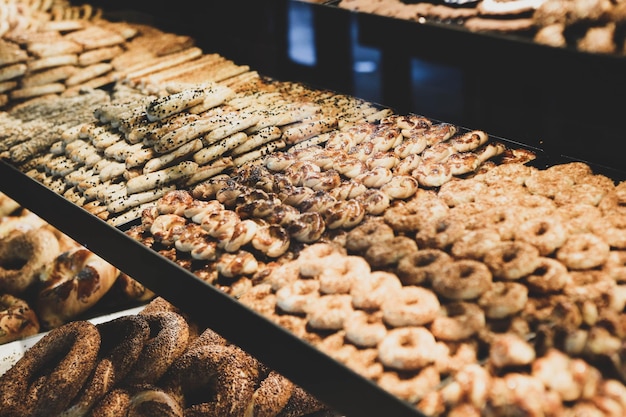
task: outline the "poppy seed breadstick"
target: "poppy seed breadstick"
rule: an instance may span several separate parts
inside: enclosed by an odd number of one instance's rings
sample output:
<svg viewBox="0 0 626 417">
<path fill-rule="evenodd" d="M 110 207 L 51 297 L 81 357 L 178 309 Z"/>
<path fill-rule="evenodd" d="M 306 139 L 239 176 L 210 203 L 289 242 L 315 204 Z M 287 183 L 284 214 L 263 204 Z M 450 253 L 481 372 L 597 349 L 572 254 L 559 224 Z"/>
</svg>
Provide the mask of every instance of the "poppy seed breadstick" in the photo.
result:
<svg viewBox="0 0 626 417">
<path fill-rule="evenodd" d="M 278 139 L 261 146 L 252 151 L 241 155 L 233 159 L 233 164 L 237 167 L 241 166 L 252 161 L 258 160 L 264 156 L 277 150 L 283 149 L 287 146 L 285 141 L 281 139 Z"/>
<path fill-rule="evenodd" d="M 225 122 L 231 121 L 238 116 L 232 113 L 210 117 L 204 117 L 179 127 L 157 139 L 154 145 L 154 150 L 159 153 L 166 153 L 204 134 L 221 125 Z"/>
<path fill-rule="evenodd" d="M 244 154 L 257 148 L 280 137 L 282 133 L 278 127 L 274 126 L 269 126 L 249 136 L 247 140 L 241 145 L 236 148 L 231 152 L 232 156 L 238 156 Z"/>
<path fill-rule="evenodd" d="M 156 99 L 149 104 L 146 109 L 146 114 L 149 121 L 153 122 L 158 120 L 162 120 L 174 114 L 179 113 L 192 106 L 202 103 L 206 96 L 206 92 L 204 88 L 197 88 L 195 89 L 189 89 Z"/>
<path fill-rule="evenodd" d="M 194 154 L 193 157 L 194 161 L 200 165 L 204 165 L 214 160 L 240 145 L 246 141 L 247 135 L 242 132 L 237 132 L 209 146 L 205 147 Z"/>
<path fill-rule="evenodd" d="M 233 159 L 230 157 L 223 157 L 205 165 L 199 166 L 194 174 L 185 182 L 185 186 L 189 186 L 194 185 L 213 177 L 221 173 L 225 170 L 234 166 L 233 163 Z"/>
<path fill-rule="evenodd" d="M 174 190 L 176 186 L 166 186 L 125 196 L 114 201 L 107 205 L 107 210 L 112 213 L 120 213 L 137 206 L 154 201 L 163 196 L 166 192 Z"/>
<path fill-rule="evenodd" d="M 260 117 L 257 115 L 246 112 L 241 112 L 240 117 L 239 117 L 232 121 L 224 123 L 212 130 L 206 135 L 203 137 L 203 141 L 207 144 L 212 144 L 220 140 L 239 132 L 241 132 L 250 127 L 255 125 L 259 121 Z"/>
<path fill-rule="evenodd" d="M 146 162 L 143 168 L 144 173 L 154 172 L 168 165 L 176 160 L 198 151 L 203 148 L 202 139 L 195 139 L 175 149 L 170 153 L 158 155 L 157 157 L 153 158 Z"/>
<path fill-rule="evenodd" d="M 303 121 L 292 126 L 287 127 L 283 132 L 282 138 L 289 144 L 294 144 L 317 135 L 337 129 L 339 121 L 337 117 L 323 117 L 321 118 L 312 118 L 303 120 Z"/>
<path fill-rule="evenodd" d="M 126 184 L 128 194 L 134 194 L 140 192 L 149 190 L 161 186 L 182 180 L 193 175 L 198 168 L 198 164 L 192 161 L 183 161 L 177 165 L 153 172 L 134 177 L 128 180 Z"/>
</svg>

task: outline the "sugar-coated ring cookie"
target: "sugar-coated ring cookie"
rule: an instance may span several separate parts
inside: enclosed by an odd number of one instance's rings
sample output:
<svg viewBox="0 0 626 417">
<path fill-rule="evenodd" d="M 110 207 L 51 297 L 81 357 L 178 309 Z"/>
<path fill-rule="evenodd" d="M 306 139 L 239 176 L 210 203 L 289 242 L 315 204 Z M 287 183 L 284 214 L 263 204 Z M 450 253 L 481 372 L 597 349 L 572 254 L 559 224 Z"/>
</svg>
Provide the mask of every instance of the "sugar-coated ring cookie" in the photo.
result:
<svg viewBox="0 0 626 417">
<path fill-rule="evenodd" d="M 320 281 L 313 279 L 299 279 L 282 287 L 276 291 L 276 306 L 282 310 L 289 313 L 301 314 L 306 312 L 306 307 L 311 300 L 319 297 Z"/>
<path fill-rule="evenodd" d="M 444 305 L 442 310 L 446 313 L 436 316 L 430 326 L 431 333 L 439 340 L 450 341 L 458 341 L 470 338 L 485 326 L 485 314 L 481 307 L 474 303 L 464 302 L 452 302 Z"/>
<path fill-rule="evenodd" d="M 528 300 L 528 288 L 524 285 L 518 282 L 512 281 L 499 281 L 493 283 L 490 289 L 484 292 L 478 300 L 478 304 L 484 311 L 487 318 L 494 319 L 499 319 L 511 316 L 519 312 L 525 307 Z"/>
<path fill-rule="evenodd" d="M 361 253 L 365 251 L 375 243 L 392 239 L 394 237 L 394 233 L 393 229 L 379 218 L 371 217 L 366 220 L 348 232 L 346 240 L 346 248 L 349 252 L 356 253 Z"/>
<path fill-rule="evenodd" d="M 387 333 L 387 329 L 382 319 L 382 313 L 379 311 L 369 313 L 362 310 L 354 310 L 344 321 L 344 327 L 346 340 L 360 347 L 364 348 L 377 346 Z"/>
<path fill-rule="evenodd" d="M 556 254 L 557 259 L 565 264 L 568 268 L 577 270 L 594 268 L 603 265 L 609 256 L 610 250 L 609 244 L 599 237 L 591 233 L 581 233 L 570 236 L 558 250 Z"/>
<path fill-rule="evenodd" d="M 375 310 L 380 309 L 383 304 L 386 300 L 395 296 L 398 291 L 402 288 L 402 284 L 396 275 L 390 272 L 382 271 L 371 271 L 371 272 L 356 279 L 352 284 L 350 291 L 353 307 L 368 310 Z"/>
<path fill-rule="evenodd" d="M 459 260 L 445 264 L 440 274 L 436 275 L 431 284 L 434 291 L 441 296 L 453 300 L 467 300 L 477 298 L 491 287 L 492 281 L 492 274 L 485 264 L 477 261 L 466 259 L 468 260 Z"/>
<path fill-rule="evenodd" d="M 425 325 L 433 321 L 439 312 L 440 306 L 439 300 L 434 292 L 429 289 L 418 286 L 406 286 L 398 290 L 393 297 L 389 298 L 382 304 L 381 308 L 383 315 L 383 320 L 389 325 L 393 327 L 416 326 L 420 326 Z"/>
<path fill-rule="evenodd" d="M 519 279 L 535 271 L 539 264 L 539 253 L 538 249 L 529 243 L 518 241 L 508 242 L 502 242 L 497 245 L 489 252 L 485 256 L 483 260 L 492 272 L 495 277 L 503 279 L 512 280 Z"/>
<path fill-rule="evenodd" d="M 540 255 L 545 256 L 552 253 L 564 244 L 567 237 L 567 231 L 560 219 L 556 216 L 550 217 L 539 217 L 530 219 L 520 224 L 515 233 L 515 239 L 521 241 L 526 242 L 531 244 L 539 250 Z"/>
<path fill-rule="evenodd" d="M 428 284 L 432 281 L 433 277 L 439 273 L 444 264 L 452 261 L 452 258 L 444 251 L 437 249 L 422 249 L 408 254 L 401 259 L 396 267 L 397 275 L 404 285 L 413 285 Z"/>
<path fill-rule="evenodd" d="M 312 328 L 322 330 L 338 330 L 343 328 L 344 322 L 353 310 L 352 303 L 352 297 L 347 294 L 327 294 L 313 300 L 307 304 L 307 319 L 308 323 Z"/>
</svg>

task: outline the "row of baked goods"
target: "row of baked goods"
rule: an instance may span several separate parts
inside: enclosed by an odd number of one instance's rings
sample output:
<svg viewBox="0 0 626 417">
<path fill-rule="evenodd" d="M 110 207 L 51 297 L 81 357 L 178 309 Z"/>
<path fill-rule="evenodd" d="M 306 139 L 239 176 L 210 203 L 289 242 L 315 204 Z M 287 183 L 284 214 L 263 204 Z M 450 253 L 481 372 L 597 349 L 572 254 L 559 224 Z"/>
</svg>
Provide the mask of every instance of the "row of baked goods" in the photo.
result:
<svg viewBox="0 0 626 417">
<path fill-rule="evenodd" d="M 4 12 L 0 14 L 0 21 L 6 25 L 5 30 L 0 30 L 0 106 L 33 98 L 59 95 L 74 96 L 84 89 L 104 87 L 124 78 L 132 82 L 140 82 L 148 70 L 164 69 L 191 62 L 195 69 L 211 69 L 213 78 L 219 79 L 246 71 L 247 67 L 236 66 L 232 61 L 203 58 L 201 50 L 194 46 L 193 38 L 164 32 L 148 25 L 130 25 L 123 22 L 114 22 L 101 18 L 101 12 L 88 5 L 74 6 L 64 1 L 43 4 L 18 0 L 3 0 L 0 6 Z M 210 76 L 207 71 L 204 80 Z"/>
<path fill-rule="evenodd" d="M 214 54 L 185 55 L 196 48 L 188 45 L 180 52 L 155 61 L 139 58 L 133 69 L 103 88 L 82 88 L 76 95 L 59 94 L 23 101 L 10 101 L 1 116 L 6 129 L 0 140 L 2 158 L 29 176 L 114 226 L 121 226 L 132 237 L 285 328 L 427 415 L 616 415 L 626 412 L 623 355 L 625 295 L 624 186 L 580 163 L 560 164 L 544 169 L 528 166 L 535 154 L 494 139 L 481 130 L 468 130 L 415 115 L 401 115 L 355 98 L 291 82 L 272 80 Z M 138 30 L 124 45 L 149 37 L 150 28 L 130 25 Z M 169 401 L 176 393 L 169 384 L 152 393 Z M 44 382 L 44 377 L 28 388 L 38 398 Z"/>
<path fill-rule="evenodd" d="M 0 193 L 0 344 L 22 339 L 62 325 L 79 317 L 92 316 L 106 312 L 147 302 L 154 297 L 153 293 L 100 257 L 58 230 L 33 213 L 6 196 Z"/>
<path fill-rule="evenodd" d="M 625 411 L 624 337 L 625 279 L 624 188 L 605 176 L 593 172 L 587 164 L 575 162 L 540 169 L 516 162 L 485 165 L 481 171 L 431 189 L 418 188 L 412 196 L 392 201 L 384 209 L 339 221 L 327 202 L 330 191 L 315 191 L 317 208 L 307 213 L 301 191 L 294 192 L 293 176 L 276 176 L 261 166 L 242 169 L 231 178 L 216 178 L 189 191 L 171 191 L 142 213 L 142 222 L 127 233 L 346 365 L 431 416 L 448 415 L 622 415 Z M 266 166 L 275 166 L 276 154 L 265 159 Z M 302 222 L 305 214 L 316 221 Z M 323 157 L 310 159 L 324 165 Z M 301 176 L 309 169 L 300 167 Z"/>
<path fill-rule="evenodd" d="M 40 339 L 8 370 L 0 376 L 0 415 L 8 417 L 41 416 L 173 416 L 256 416 L 297 417 L 328 410 L 326 406 L 291 381 L 272 370 L 210 329 L 200 328 L 182 312 L 161 298 L 156 298 L 137 314 L 127 315 L 98 324 L 80 320 L 55 328 Z"/>
<path fill-rule="evenodd" d="M 623 2 L 615 2 L 603 0 L 489 0 L 447 1 L 443 2 L 388 0 L 341 0 L 337 6 L 350 10 L 415 21 L 431 21 L 458 24 L 472 31 L 520 34 L 532 38 L 536 42 L 556 47 L 566 47 L 585 52 L 622 55 L 626 52 L 623 27 L 626 20 L 626 8 Z"/>
</svg>

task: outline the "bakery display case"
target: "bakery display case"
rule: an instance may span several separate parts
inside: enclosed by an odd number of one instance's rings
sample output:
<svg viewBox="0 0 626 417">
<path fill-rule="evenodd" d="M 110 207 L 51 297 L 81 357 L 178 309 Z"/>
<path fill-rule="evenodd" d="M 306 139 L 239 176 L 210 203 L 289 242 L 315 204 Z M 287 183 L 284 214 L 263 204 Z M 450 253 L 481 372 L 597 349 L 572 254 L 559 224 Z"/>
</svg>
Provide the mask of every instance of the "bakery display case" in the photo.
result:
<svg viewBox="0 0 626 417">
<path fill-rule="evenodd" d="M 514 165 L 523 181 L 552 167 L 560 167 L 550 172 L 572 182 L 564 185 L 529 181 L 515 184 L 524 189 L 523 194 L 541 194 L 542 205 L 546 199 L 557 201 L 555 207 L 572 203 L 573 198 L 598 207 L 603 197 L 608 196 L 603 210 L 620 212 L 620 182 L 626 178 L 620 158 L 608 150 L 615 146 L 618 135 L 619 106 L 605 104 L 621 94 L 624 86 L 619 80 L 624 58 L 584 53 L 565 48 L 542 46 L 526 38 L 474 33 L 452 24 L 437 22 L 418 23 L 339 8 L 337 2 L 309 4 L 323 33 L 317 33 L 317 61 L 316 66 L 304 68 L 290 60 L 286 52 L 287 11 L 291 1 L 257 1 L 243 9 L 240 2 L 216 2 L 206 14 L 193 13 L 193 5 L 146 2 L 127 3 L 107 2 L 93 7 L 102 7 L 105 18 L 118 22 L 137 21 L 148 33 L 151 26 L 180 36 L 172 36 L 169 42 L 178 49 L 170 55 L 179 58 L 181 52 L 197 54 L 185 59 L 212 59 L 202 56 L 206 50 L 233 60 L 229 75 L 200 89 L 170 84 L 170 90 L 151 89 L 150 80 L 177 79 L 176 68 L 157 68 L 162 62 L 147 54 L 145 59 L 156 59 L 151 71 L 128 64 L 130 69 L 125 76 L 134 83 L 128 92 L 123 88 L 113 90 L 114 102 L 98 102 L 97 92 L 93 98 L 97 102 L 85 104 L 85 108 L 97 109 L 89 113 L 89 121 L 77 131 L 64 126 L 52 133 L 64 140 L 37 143 L 32 148 L 19 148 L 30 156 L 50 150 L 48 157 L 29 165 L 30 159 L 17 152 L 3 150 L 6 161 L 0 162 L 0 190 L 190 315 L 201 325 L 215 330 L 218 333 L 312 393 L 342 416 L 421 416 L 422 413 L 415 403 L 423 398 L 400 399 L 399 391 L 385 389 L 347 364 L 346 356 L 325 353 L 317 346 L 274 322 L 275 317 L 270 318 L 234 297 L 220 286 L 207 284 L 205 279 L 184 266 L 190 264 L 167 255 L 173 251 L 186 252 L 170 243 L 151 227 L 160 215 L 161 219 L 172 213 L 150 211 L 156 201 L 179 189 L 190 190 L 204 179 L 219 177 L 205 189 L 207 194 L 201 198 L 194 194 L 194 199 L 205 201 L 217 198 L 215 188 L 231 191 L 237 196 L 223 196 L 231 205 L 223 204 L 232 211 L 264 224 L 266 217 L 252 215 L 258 207 L 243 198 L 251 193 L 249 189 L 258 187 L 257 193 L 269 200 L 270 190 L 286 200 L 290 195 L 283 189 L 264 189 L 271 181 L 283 186 L 285 177 L 304 184 L 302 178 L 318 156 L 320 167 L 328 157 L 323 151 L 339 151 L 343 144 L 331 141 L 343 117 L 356 116 L 340 106 L 356 107 L 367 116 L 357 120 L 373 130 L 375 124 L 393 125 L 393 138 L 386 137 L 386 143 L 395 140 L 384 150 L 395 149 L 399 155 L 401 141 L 419 141 L 410 135 L 412 128 L 422 134 L 436 128 L 439 135 L 415 153 L 426 161 L 428 151 L 438 158 L 441 152 L 446 159 L 451 153 L 471 162 L 469 168 L 461 163 L 456 174 L 451 174 L 442 180 L 434 170 L 421 178 L 420 165 L 411 166 L 413 193 L 400 198 L 400 191 L 373 184 L 371 187 L 386 190 L 388 206 L 398 210 L 405 207 L 401 200 L 413 200 L 413 194 L 419 194 L 431 199 L 448 181 L 460 183 L 477 176 L 483 186 L 494 179 L 486 179 L 493 166 Z M 267 148 L 257 155 L 276 154 L 275 158 L 261 164 L 251 164 L 249 169 L 232 161 L 245 154 L 237 152 L 219 160 L 213 152 L 219 152 L 214 146 L 217 143 L 230 152 L 245 144 L 224 142 L 225 138 L 239 139 L 236 135 L 245 129 L 248 139 L 258 132 L 254 127 L 263 122 L 241 109 L 246 109 L 242 97 L 239 103 L 232 92 L 220 90 L 222 80 L 227 89 L 244 91 L 250 76 L 256 87 L 269 88 L 260 92 L 277 95 L 296 90 L 299 108 L 307 117 L 313 117 L 311 124 L 302 124 L 302 118 L 281 124 L 277 136 L 291 140 L 294 152 L 291 155 L 302 159 L 302 172 L 292 168 L 291 172 L 278 167 L 293 162 L 285 150 L 286 144 L 271 142 L 279 148 Z M 467 109 L 455 123 L 428 119 L 427 107 L 424 107 L 424 116 L 415 115 L 413 98 L 407 96 L 407 63 L 415 56 L 458 67 L 467 79 Z M 70 154 L 66 146 L 71 142 L 134 141 L 148 157 L 142 161 L 154 162 L 154 169 L 129 169 L 128 159 L 117 160 L 115 154 L 105 153 L 111 143 L 90 151 L 110 166 L 123 169 L 126 177 L 119 172 L 116 177 L 120 182 L 104 183 L 100 189 L 113 193 L 104 197 L 96 196 L 100 204 L 88 206 L 87 196 L 69 193 L 66 180 L 72 170 L 65 172 L 66 166 L 50 165 L 50 159 L 68 161 Z M 358 27 L 358 42 L 381 49 L 383 93 L 380 104 L 349 96 L 353 61 L 349 57 L 352 24 Z M 193 161 L 186 160 L 191 153 L 169 153 L 178 148 L 170 142 L 186 139 L 179 130 L 194 123 L 224 121 L 221 113 L 202 116 L 208 109 L 220 107 L 226 102 L 239 112 L 235 118 L 237 124 L 251 122 L 236 132 L 215 132 L 226 129 L 226 124 L 213 124 L 201 132 L 206 141 L 193 148 Z M 584 318 L 576 322 L 585 329 L 574 335 L 581 337 L 592 331 L 606 331 L 610 326 L 616 326 L 615 317 L 601 317 L 606 323 L 596 326 L 602 320 L 594 318 L 593 305 L 586 304 L 583 295 L 570 288 L 569 295 L 586 308 Z M 572 343 L 582 340 L 567 339 L 568 335 L 550 333 L 549 325 L 558 326 L 539 314 L 534 316 L 542 333 L 531 332 L 533 343 L 540 343 L 545 350 L 562 342 L 562 336 Z M 382 215 L 384 211 L 376 213 L 397 229 L 391 230 L 406 240 L 419 240 L 421 245 L 436 247 L 435 240 L 418 235 L 418 227 L 398 225 L 393 218 Z M 177 182 L 192 179 L 192 174 L 185 174 L 175 179 L 151 175 L 167 169 L 168 174 L 178 175 L 178 171 L 171 170 L 173 161 L 180 164 L 175 167 L 182 170 L 183 164 L 196 170 L 202 165 L 211 173 L 195 182 Z M 442 300 L 442 307 L 447 319 L 457 314 L 447 308 L 465 303 L 463 297 L 447 292 L 444 283 L 431 286 Z M 586 406 L 594 400 L 614 400 L 610 388 L 599 383 L 593 395 L 575 397 Z M 177 123 L 182 123 L 163 135 L 169 142 L 156 137 L 149 138 L 151 128 L 163 128 L 168 117 L 178 117 L 178 113 L 185 113 Z M 532 367 L 529 361 L 494 365 L 503 375 L 510 371 L 518 376 Z M 602 264 L 569 268 L 574 271 L 592 269 L 598 274 L 605 271 L 604 261 L 609 262 L 609 244 L 597 243 L 603 247 Z M 487 336 L 479 342 L 477 362 L 496 361 L 490 357 L 489 344 L 497 344 Z M 350 255 L 358 254 L 380 270 L 388 269 L 399 273 L 395 264 L 376 263 L 382 260 L 350 248 Z M 115 205 L 115 189 L 121 184 L 129 194 L 137 197 L 122 208 Z M 21 117 L 28 120 L 29 105 L 37 104 L 27 102 L 6 118 L 7 126 Z M 621 261 L 622 243 L 611 243 L 611 265 L 618 270 Z M 336 239 L 345 243 L 353 226 L 325 235 L 325 244 Z M 499 201 L 515 206 L 521 196 L 498 188 L 502 194 Z M 606 373 L 608 381 L 623 379 L 619 360 Z M 533 303 L 552 291 L 529 279 L 531 290 L 539 294 Z M 316 239 L 303 239 L 295 243 L 296 228 L 288 229 L 294 246 L 301 250 Z M 323 219 L 327 225 L 341 216 L 347 205 L 331 213 L 330 208 Z M 450 385 L 457 388 L 462 383 L 449 376 L 434 384 L 439 388 Z M 560 297 L 557 312 L 566 315 L 575 311 Z M 554 261 L 556 248 L 541 251 L 542 259 Z M 400 386 L 411 372 L 393 372 Z M 318 190 L 329 191 L 312 175 L 307 183 L 320 187 Z M 96 126 L 111 134 L 115 130 L 116 139 L 103 134 L 92 133 Z M 279 259 L 286 264 L 294 260 L 287 255 L 266 262 L 268 265 Z M 490 325 L 502 325 L 502 317 L 489 317 Z M 343 126 L 349 133 L 344 140 L 356 140 L 357 133 Z M 429 339 L 423 343 L 435 350 L 443 347 Z M 72 123 L 71 115 L 64 115 L 63 108 L 56 117 Z M 490 404 L 493 414 L 503 410 L 504 405 Z M 538 226 L 537 235 L 545 234 L 551 225 Z M 502 278 L 507 271 L 498 273 L 500 283 L 521 278 Z M 323 339 L 334 331 L 319 331 L 315 337 Z M 424 207 L 424 219 L 438 214 Z M 497 383 L 511 384 L 522 381 L 502 378 Z M 319 106 L 312 115 L 305 111 L 313 103 Z M 53 108 L 41 113 L 44 119 L 59 109 Z M 607 303 L 618 310 L 622 298 Z M 245 192 L 227 181 L 240 181 L 239 186 L 248 187 Z M 107 89 L 116 82 L 97 80 Z M 409 159 L 409 155 L 397 156 L 391 163 Z M 582 348 L 577 354 L 597 358 Z M 557 187 L 571 187 L 573 195 L 562 191 Z M 116 217 L 130 207 L 129 217 Z M 506 215 L 503 212 L 493 215 L 504 222 Z M 143 240 L 136 238 L 144 232 L 152 235 Z M 613 284 L 621 289 L 621 278 L 615 278 Z M 194 222 L 189 218 L 183 219 L 185 228 Z M 77 95 L 90 98 L 87 88 Z M 144 192 L 159 192 L 151 200 Z M 448 141 L 449 146 L 434 147 L 440 142 Z M 351 179 L 348 167 L 341 174 Z M 229 172 L 230 180 L 219 175 L 222 172 Z M 450 203 L 448 209 L 467 202 Z M 452 364 L 442 375 L 452 374 Z M 358 224 L 366 216 L 363 213 L 353 225 Z M 144 99 L 134 94 L 143 89 Z M 596 311 L 607 306 L 599 301 Z M 383 143 L 382 135 L 371 134 Z M 548 266 L 535 268 L 546 273 Z M 489 263 L 491 269 L 496 270 L 495 261 Z M 506 178 L 507 186 L 516 181 Z M 595 133 L 591 139 L 585 129 Z M 382 166 L 367 166 L 370 171 Z M 318 151 L 307 155 L 305 149 Z M 11 139 L 20 135 L 11 131 Z M 359 176 L 362 185 L 368 179 Z M 297 215 L 282 207 L 288 215 Z M 571 261 L 563 255 L 563 263 Z M 458 347 L 455 340 L 448 345 Z M 478 298 L 476 294 L 468 297 L 473 300 Z M 452 253 L 451 245 L 444 250 Z M 198 107 L 197 114 L 189 110 Z M 571 119 L 579 124 L 569 125 Z M 182 110 L 174 105 L 182 103 Z M 363 200 L 354 200 L 364 206 Z M 501 173 L 504 176 L 517 174 Z"/>
</svg>

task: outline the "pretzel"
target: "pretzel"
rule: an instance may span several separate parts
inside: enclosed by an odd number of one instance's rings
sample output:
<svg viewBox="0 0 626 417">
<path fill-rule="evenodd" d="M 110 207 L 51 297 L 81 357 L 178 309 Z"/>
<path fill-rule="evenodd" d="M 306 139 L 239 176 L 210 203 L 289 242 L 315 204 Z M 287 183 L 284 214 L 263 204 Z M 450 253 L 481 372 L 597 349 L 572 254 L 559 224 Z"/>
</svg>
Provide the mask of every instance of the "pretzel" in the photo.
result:
<svg viewBox="0 0 626 417">
<path fill-rule="evenodd" d="M 75 54 L 81 53 L 83 49 L 81 45 L 71 40 L 67 40 L 60 38 L 62 39 L 56 39 L 45 41 L 39 41 L 29 42 L 27 45 L 27 50 L 32 54 L 40 58 L 58 55 Z"/>
<path fill-rule="evenodd" d="M 99 176 L 101 181 L 106 181 L 114 179 L 119 177 L 123 175 L 126 169 L 125 163 L 111 161 L 111 162 L 101 169 L 99 171 Z"/>
<path fill-rule="evenodd" d="M 25 61 L 29 58 L 27 52 L 20 48 L 16 43 L 7 41 L 3 39 L 0 39 L 0 67 L 9 65 Z"/>
<path fill-rule="evenodd" d="M 38 29 L 39 31 L 62 32 L 66 32 L 80 30 L 85 27 L 85 23 L 83 20 L 73 19 L 65 19 L 63 20 L 53 20 L 44 22 L 39 25 Z"/>
<path fill-rule="evenodd" d="M 234 166 L 232 157 L 223 157 L 214 161 L 209 164 L 203 165 L 197 168 L 196 172 L 190 177 L 189 177 L 185 183 L 185 186 L 189 186 L 194 185 L 201 182 L 213 177 L 219 174 L 225 170 Z"/>
<path fill-rule="evenodd" d="M 17 81 L 13 81 L 9 80 L 11 81 L 6 81 L 0 82 L 0 94 L 9 92 L 10 91 L 14 89 L 18 86 L 18 82 Z"/>
<path fill-rule="evenodd" d="M 135 144 L 130 144 L 122 140 L 121 140 L 108 147 L 104 151 L 104 155 L 108 158 L 110 158 L 120 162 L 125 162 L 126 159 L 131 155 L 142 148 L 143 144 L 139 143 Z"/>
<path fill-rule="evenodd" d="M 105 150 L 114 144 L 123 140 L 119 133 L 111 130 L 104 126 L 95 126 L 89 130 L 87 137 L 91 140 L 92 145 L 101 150 Z"/>
<path fill-rule="evenodd" d="M 175 80 L 180 76 L 186 73 L 205 70 L 221 62 L 227 61 L 225 60 L 227 59 L 218 54 L 205 54 L 205 55 L 195 60 L 185 62 L 181 64 L 158 72 L 158 73 L 151 75 L 146 78 L 146 83 L 159 84 L 163 84 L 169 81 Z"/>
<path fill-rule="evenodd" d="M 189 108 L 187 112 L 194 114 L 198 114 L 203 113 L 213 108 L 223 104 L 226 100 L 234 94 L 233 90 L 227 87 L 217 85 L 210 88 L 203 102 Z"/>
<path fill-rule="evenodd" d="M 141 148 L 126 158 L 125 162 L 127 169 L 143 166 L 148 161 L 155 157 L 155 151 L 151 148 Z"/>
<path fill-rule="evenodd" d="M 266 127 L 273 126 L 282 126 L 298 122 L 314 115 L 319 112 L 320 108 L 314 105 L 298 103 L 290 103 L 288 104 L 260 110 L 259 112 L 262 118 L 255 126 L 247 131 L 247 133 L 253 133 Z M 253 108 L 256 106 L 250 106 Z"/>
<path fill-rule="evenodd" d="M 193 89 L 189 89 L 163 97 L 156 99 L 149 104 L 146 109 L 146 114 L 149 121 L 153 122 L 158 120 L 162 120 L 177 113 L 181 112 L 186 109 L 200 103 L 205 99 L 206 91 L 204 88 L 197 88 Z"/>
<path fill-rule="evenodd" d="M 196 47 L 191 47 L 182 51 L 176 52 L 165 56 L 161 56 L 151 61 L 147 65 L 143 62 L 140 63 L 141 68 L 131 72 L 126 75 L 126 79 L 132 82 L 136 82 L 140 78 L 152 73 L 154 73 L 164 69 L 173 67 L 180 64 L 200 57 L 203 53 L 201 49 Z"/>
<path fill-rule="evenodd" d="M 257 160 L 268 154 L 280 149 L 284 149 L 287 145 L 285 141 L 281 139 L 279 139 L 270 142 L 247 153 L 239 156 L 233 159 L 234 166 L 238 167 L 250 162 Z"/>
<path fill-rule="evenodd" d="M 227 113 L 203 117 L 180 127 L 160 137 L 154 144 L 154 150 L 159 153 L 163 153 L 168 152 L 194 139 L 199 136 L 227 123 L 235 121 L 240 116 L 240 112 L 229 112 Z"/>
<path fill-rule="evenodd" d="M 106 221 L 113 226 L 119 226 L 134 220 L 140 218 L 143 211 L 148 208 L 153 206 L 155 202 L 151 201 L 151 202 L 146 203 L 133 207 L 128 210 L 113 217 L 106 218 Z M 109 213 L 108 211 L 105 213 Z"/>
<path fill-rule="evenodd" d="M 108 47 L 115 45 L 122 44 L 125 40 L 120 34 L 104 28 L 94 25 L 92 25 L 83 29 L 74 31 L 64 36 L 65 39 L 73 41 L 79 44 L 86 50 L 91 50 L 99 48 Z"/>
<path fill-rule="evenodd" d="M 259 121 L 260 117 L 257 115 L 246 112 L 240 112 L 239 117 L 238 117 L 231 121 L 226 122 L 213 129 L 203 138 L 205 143 L 212 144 L 220 140 L 233 135 L 239 132 L 241 132 L 254 125 Z"/>
</svg>

